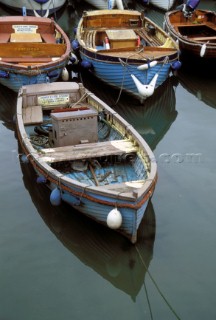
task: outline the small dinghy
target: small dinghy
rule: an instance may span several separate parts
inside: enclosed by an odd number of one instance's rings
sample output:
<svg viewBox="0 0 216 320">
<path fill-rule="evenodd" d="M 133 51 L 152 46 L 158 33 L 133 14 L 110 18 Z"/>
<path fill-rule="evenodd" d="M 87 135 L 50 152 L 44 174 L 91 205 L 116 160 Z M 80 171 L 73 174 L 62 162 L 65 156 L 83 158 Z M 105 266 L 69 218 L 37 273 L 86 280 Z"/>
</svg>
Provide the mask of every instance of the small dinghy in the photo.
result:
<svg viewBox="0 0 216 320">
<path fill-rule="evenodd" d="M 122 234 L 134 244 L 137 240 L 137 233 L 149 201 L 153 194 L 157 178 L 157 165 L 153 154 L 147 143 L 129 123 L 124 120 L 121 116 L 82 85 L 74 82 L 58 82 L 53 83 L 24 86 L 19 91 L 17 103 L 17 130 L 19 142 L 24 153 L 23 161 L 30 161 L 38 176 L 37 182 L 46 184 L 50 190 L 50 200 L 53 205 L 59 205 L 63 200 L 88 217 Z"/>
</svg>

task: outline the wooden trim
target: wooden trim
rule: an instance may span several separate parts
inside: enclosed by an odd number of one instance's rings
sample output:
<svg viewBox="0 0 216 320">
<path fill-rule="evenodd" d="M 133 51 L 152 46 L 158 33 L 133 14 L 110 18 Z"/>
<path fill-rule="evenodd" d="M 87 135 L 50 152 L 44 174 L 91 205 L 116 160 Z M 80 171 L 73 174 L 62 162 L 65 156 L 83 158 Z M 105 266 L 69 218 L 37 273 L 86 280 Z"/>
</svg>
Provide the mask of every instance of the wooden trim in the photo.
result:
<svg viewBox="0 0 216 320">
<path fill-rule="evenodd" d="M 0 56 L 1 58 L 26 57 L 38 58 L 38 57 L 42 58 L 43 57 L 53 57 L 62 56 L 66 51 L 66 45 L 64 44 L 41 43 L 13 43 L 7 42 L 9 43 L 0 43 Z"/>
</svg>

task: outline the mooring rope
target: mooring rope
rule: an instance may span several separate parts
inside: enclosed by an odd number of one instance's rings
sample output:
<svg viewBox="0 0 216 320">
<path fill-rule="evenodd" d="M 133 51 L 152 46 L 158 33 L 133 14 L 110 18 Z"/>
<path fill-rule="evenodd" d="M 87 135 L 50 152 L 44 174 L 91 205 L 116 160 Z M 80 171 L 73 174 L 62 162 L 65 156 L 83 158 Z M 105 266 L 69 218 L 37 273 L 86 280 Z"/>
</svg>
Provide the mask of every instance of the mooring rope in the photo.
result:
<svg viewBox="0 0 216 320">
<path fill-rule="evenodd" d="M 170 304 L 160 289 L 158 285 L 151 274 L 147 267 L 145 262 L 140 253 L 136 245 L 135 246 L 135 247 L 139 256 L 141 261 L 143 264 L 145 268 L 147 273 L 155 286 L 160 295 L 163 299 L 169 308 L 178 320 L 182 320 L 181 319 L 178 315 L 174 309 Z"/>
<path fill-rule="evenodd" d="M 153 315 L 151 307 L 149 298 L 147 290 L 145 283 L 144 281 L 144 287 L 147 299 L 147 301 L 149 309 L 151 320 L 153 320 Z"/>
</svg>

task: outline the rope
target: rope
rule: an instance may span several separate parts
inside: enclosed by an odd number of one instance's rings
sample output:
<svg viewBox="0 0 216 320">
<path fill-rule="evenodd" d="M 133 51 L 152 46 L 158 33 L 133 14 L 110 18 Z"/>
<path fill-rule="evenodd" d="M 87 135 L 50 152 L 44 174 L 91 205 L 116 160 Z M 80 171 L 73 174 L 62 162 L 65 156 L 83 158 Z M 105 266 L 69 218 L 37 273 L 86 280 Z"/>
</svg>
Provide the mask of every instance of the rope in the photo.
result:
<svg viewBox="0 0 216 320">
<path fill-rule="evenodd" d="M 84 96 L 81 96 L 81 98 L 73 104 L 69 104 L 69 108 L 73 108 L 78 104 L 81 102 L 90 95 L 88 92 L 86 92 L 82 95 Z"/>
<path fill-rule="evenodd" d="M 147 290 L 145 283 L 144 281 L 144 285 L 145 293 L 147 298 L 148 308 L 149 306 L 150 316 L 152 320 L 153 320 L 153 315 L 151 307 L 149 298 Z"/>
<path fill-rule="evenodd" d="M 118 103 L 123 90 L 123 86 L 125 78 L 126 72 L 126 71 L 130 72 L 126 69 L 130 67 L 130 65 L 128 63 L 128 59 L 129 59 L 133 56 L 137 54 L 140 54 L 144 49 L 145 48 L 141 48 L 138 52 L 133 53 L 127 57 L 126 62 L 124 62 L 120 57 L 119 60 L 120 63 L 124 69 L 122 80 L 120 91 L 117 99 L 115 103 L 114 104 L 114 105 L 118 105 L 116 104 Z"/>
<path fill-rule="evenodd" d="M 140 253 L 139 250 L 135 244 L 135 246 L 136 250 L 140 258 L 140 259 L 144 266 L 149 276 L 156 288 L 160 295 L 167 305 L 168 307 L 174 315 L 175 315 L 176 319 L 181 320 L 181 319 L 165 297 L 161 290 L 160 289 L 158 285 L 151 274 L 146 265 L 145 262 Z"/>
</svg>

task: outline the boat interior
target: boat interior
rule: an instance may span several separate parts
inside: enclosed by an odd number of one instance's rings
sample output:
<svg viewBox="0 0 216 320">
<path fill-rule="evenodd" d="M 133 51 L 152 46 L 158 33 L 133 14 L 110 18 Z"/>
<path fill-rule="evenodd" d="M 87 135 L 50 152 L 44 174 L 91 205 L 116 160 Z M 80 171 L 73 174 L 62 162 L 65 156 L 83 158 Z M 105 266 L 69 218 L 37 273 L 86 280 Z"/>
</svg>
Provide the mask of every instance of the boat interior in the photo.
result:
<svg viewBox="0 0 216 320">
<path fill-rule="evenodd" d="M 100 54 L 120 56 L 123 57 L 129 57 L 133 53 L 133 59 L 151 58 L 159 56 L 172 54 L 176 51 L 176 47 L 173 41 L 169 38 L 161 31 L 157 27 L 154 23 L 147 19 L 143 15 L 142 20 L 139 12 L 138 14 L 124 15 L 126 14 L 107 15 L 99 14 L 95 16 L 83 16 L 83 27 L 80 35 L 86 47 L 90 48 L 94 51 L 99 51 Z M 106 48 L 106 38 L 109 43 L 109 49 Z"/>
<path fill-rule="evenodd" d="M 169 16 L 170 20 L 170 23 L 174 26 L 175 30 L 181 34 L 183 36 L 195 41 L 204 41 L 215 42 L 216 40 L 216 17 L 215 13 L 211 12 L 205 12 L 200 10 L 196 10 L 192 15 L 192 16 L 188 18 L 183 15 L 181 11 L 178 11 L 174 14 Z"/>
<path fill-rule="evenodd" d="M 50 23 L 38 24 L 32 24 L 29 22 L 17 22 L 11 23 L 11 21 L 7 22 L 6 20 L 0 20 L 0 54 L 1 62 L 20 65 L 28 67 L 40 64 L 44 64 L 58 60 L 66 51 L 66 45 L 59 32 L 55 27 L 54 22 L 50 19 Z"/>
<path fill-rule="evenodd" d="M 52 168 L 57 170 L 66 177 L 77 180 L 90 186 L 105 186 L 110 189 L 114 189 L 120 192 L 125 192 L 137 187 L 141 187 L 148 174 L 148 170 L 149 158 L 144 160 L 137 154 L 138 147 L 128 134 L 124 127 L 125 136 L 121 133 L 122 128 L 120 123 L 114 120 L 114 116 L 105 110 L 95 108 L 89 103 L 87 97 L 80 102 L 82 94 L 74 82 L 75 89 L 69 93 L 48 95 L 45 93 L 38 95 L 34 93 L 27 95 L 23 94 L 23 121 L 25 126 L 25 130 L 33 146 L 38 152 L 40 161 L 47 162 Z M 45 102 L 46 98 L 62 102 L 51 105 Z"/>
</svg>

